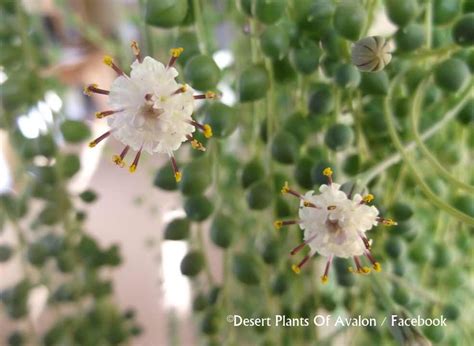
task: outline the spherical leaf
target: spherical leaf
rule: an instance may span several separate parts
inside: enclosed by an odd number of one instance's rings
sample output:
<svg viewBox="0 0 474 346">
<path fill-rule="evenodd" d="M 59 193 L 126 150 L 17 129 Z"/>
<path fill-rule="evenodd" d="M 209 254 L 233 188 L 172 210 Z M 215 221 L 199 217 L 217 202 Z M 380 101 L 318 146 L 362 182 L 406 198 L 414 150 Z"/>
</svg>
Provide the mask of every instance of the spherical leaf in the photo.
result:
<svg viewBox="0 0 474 346">
<path fill-rule="evenodd" d="M 259 284 L 260 280 L 260 268 L 259 264 L 257 260 L 253 255 L 240 253 L 234 256 L 232 263 L 232 270 L 237 280 L 245 284 L 250 285 L 255 285 Z"/>
<path fill-rule="evenodd" d="M 213 221 L 210 227 L 210 237 L 213 243 L 219 247 L 223 248 L 227 248 L 231 245 L 234 235 L 236 231 L 236 225 L 234 220 L 230 216 L 225 214 L 220 213 L 215 216 Z"/>
<path fill-rule="evenodd" d="M 153 185 L 164 190 L 171 191 L 176 190 L 178 187 L 171 164 L 167 163 L 157 171 L 156 175 L 153 182 Z"/>
<path fill-rule="evenodd" d="M 286 5 L 286 0 L 255 0 L 255 15 L 258 20 L 263 23 L 268 24 L 272 24 L 279 20 L 283 15 L 285 11 Z"/>
<path fill-rule="evenodd" d="M 395 35 L 395 40 L 397 47 L 397 51 L 408 52 L 413 51 L 423 46 L 425 42 L 425 31 L 423 26 L 419 24 L 413 23 L 398 30 Z"/>
<path fill-rule="evenodd" d="M 343 124 L 336 124 L 331 126 L 326 133 L 325 138 L 325 144 L 332 150 L 337 151 L 341 151 L 349 147 L 352 143 L 354 139 L 354 133 L 351 127 Z"/>
<path fill-rule="evenodd" d="M 279 60 L 283 58 L 287 53 L 289 49 L 290 43 L 290 39 L 288 34 L 283 27 L 275 25 L 267 27 L 265 31 L 261 34 L 260 39 L 260 45 L 263 53 L 268 57 L 275 60 Z"/>
<path fill-rule="evenodd" d="M 350 64 L 342 64 L 336 69 L 335 76 L 335 80 L 336 84 L 342 88 L 355 88 L 359 85 L 361 78 L 360 72 L 358 70 L 354 65 Z"/>
<path fill-rule="evenodd" d="M 193 57 L 200 54 L 199 42 L 195 32 L 185 31 L 179 34 L 177 38 L 175 43 L 175 47 L 180 47 L 185 48 L 177 61 L 181 64 L 184 65 Z"/>
<path fill-rule="evenodd" d="M 201 272 L 205 265 L 205 259 L 203 254 L 199 251 L 189 251 L 184 257 L 181 262 L 180 267 L 181 272 L 183 275 L 193 277 L 197 275 Z"/>
<path fill-rule="evenodd" d="M 385 0 L 385 9 L 389 18 L 392 22 L 400 27 L 402 27 L 406 25 L 416 17 L 418 13 L 418 7 L 417 0 Z"/>
<path fill-rule="evenodd" d="M 438 25 L 446 24 L 450 22 L 457 17 L 461 10 L 461 0 L 434 0 L 432 5 L 433 7 L 432 12 L 433 10 L 433 22 Z"/>
<path fill-rule="evenodd" d="M 213 136 L 217 138 L 224 138 L 232 134 L 237 127 L 238 121 L 237 115 L 235 109 L 222 103 L 218 102 L 213 102 L 208 108 L 206 112 L 205 123 L 209 124 L 212 128 Z"/>
<path fill-rule="evenodd" d="M 265 181 L 258 181 L 250 186 L 246 196 L 247 203 L 250 209 L 259 210 L 265 209 L 271 204 L 273 196 L 272 190 L 269 184 Z"/>
<path fill-rule="evenodd" d="M 73 120 L 66 120 L 60 125 L 60 129 L 63 136 L 66 141 L 70 143 L 79 143 L 89 138 L 91 134 L 89 127 L 82 122 Z"/>
<path fill-rule="evenodd" d="M 212 214 L 214 207 L 211 201 L 207 197 L 199 195 L 195 195 L 190 197 L 186 199 L 184 205 L 184 209 L 189 219 L 195 221 L 199 221 L 197 222 L 203 221 L 209 217 Z"/>
<path fill-rule="evenodd" d="M 298 154 L 298 142 L 294 136 L 287 132 L 281 131 L 276 134 L 272 140 L 271 149 L 271 153 L 274 160 L 283 164 L 291 164 L 295 162 L 297 158 Z"/>
<path fill-rule="evenodd" d="M 361 81 L 360 88 L 365 94 L 378 95 L 385 95 L 388 93 L 389 85 L 389 80 L 388 76 L 385 71 L 381 71 L 373 73 L 363 73 Z"/>
<path fill-rule="evenodd" d="M 206 55 L 196 55 L 189 60 L 185 65 L 184 74 L 186 80 L 194 89 L 205 91 L 210 90 L 215 88 L 220 78 L 220 69 L 212 58 Z"/>
<path fill-rule="evenodd" d="M 367 19 L 367 15 L 365 10 L 359 3 L 355 2 L 341 2 L 336 8 L 334 15 L 334 27 L 339 34 L 344 37 L 350 40 L 354 41 L 358 39 L 365 25 Z"/>
<path fill-rule="evenodd" d="M 459 18 L 454 25 L 452 33 L 454 40 L 458 45 L 468 47 L 474 45 L 474 13 L 468 13 Z"/>
<path fill-rule="evenodd" d="M 243 188 L 247 188 L 248 187 L 255 182 L 264 178 L 265 172 L 264 168 L 262 164 L 259 159 L 254 159 L 246 164 L 243 168 L 241 176 L 241 184 Z"/>
<path fill-rule="evenodd" d="M 303 74 L 310 74 L 318 68 L 319 62 L 322 52 L 318 45 L 311 41 L 304 46 L 292 49 L 290 53 L 290 61 L 295 69 L 299 72 Z"/>
<path fill-rule="evenodd" d="M 158 27 L 163 28 L 170 28 L 179 25 L 185 19 L 188 9 L 188 0 L 162 0 L 158 1 L 152 0 L 148 0 L 146 4 L 145 15 L 145 20 L 147 24 Z"/>
<path fill-rule="evenodd" d="M 190 231 L 190 223 L 188 219 L 184 218 L 178 218 L 173 220 L 166 226 L 164 234 L 164 238 L 167 240 L 182 240 L 188 238 Z"/>
<path fill-rule="evenodd" d="M 182 178 L 178 185 L 180 190 L 184 195 L 188 196 L 202 194 L 207 188 L 211 182 L 211 177 L 207 158 L 199 159 L 198 160 L 192 161 L 185 166 L 182 171 Z"/>
<path fill-rule="evenodd" d="M 269 79 L 268 74 L 265 68 L 261 65 L 254 65 L 246 68 L 241 74 L 239 80 L 239 94 L 241 102 L 248 102 L 257 100 L 263 98 L 266 94 L 269 87 Z"/>
<path fill-rule="evenodd" d="M 470 75 L 469 69 L 466 63 L 459 59 L 455 58 L 451 58 L 442 62 L 435 67 L 435 81 L 437 85 L 447 91 L 454 92 L 458 91 L 466 82 Z"/>
</svg>

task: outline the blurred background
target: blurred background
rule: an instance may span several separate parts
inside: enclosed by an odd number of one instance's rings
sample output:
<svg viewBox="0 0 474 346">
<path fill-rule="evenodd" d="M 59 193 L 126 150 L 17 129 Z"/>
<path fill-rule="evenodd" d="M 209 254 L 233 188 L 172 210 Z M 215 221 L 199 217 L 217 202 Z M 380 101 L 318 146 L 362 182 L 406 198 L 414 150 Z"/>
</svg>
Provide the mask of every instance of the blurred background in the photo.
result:
<svg viewBox="0 0 474 346">
<path fill-rule="evenodd" d="M 457 19 L 470 14 L 470 1 L 354 1 L 362 10 L 361 23 L 339 24 L 336 1 L 305 1 L 109 0 L 3 0 L 1 6 L 0 33 L 1 39 L 0 80 L 1 90 L 0 167 L 1 214 L 0 219 L 0 344 L 117 345 L 214 344 L 311 344 L 352 345 L 366 344 L 469 345 L 472 340 L 472 236 L 473 205 L 472 142 L 472 46 L 450 36 Z M 177 66 L 180 77 L 198 90 L 219 92 L 219 101 L 198 101 L 196 118 L 212 123 L 216 133 L 204 154 L 182 148 L 177 157 L 185 172 L 181 186 L 173 182 L 167 155 L 142 155 L 136 174 L 113 165 L 112 156 L 123 149 L 113 138 L 90 149 L 86 143 L 108 130 L 106 121 L 95 118 L 96 111 L 107 109 L 107 97 L 84 95 L 84 86 L 94 83 L 107 89 L 117 75 L 102 59 L 109 54 L 127 73 L 134 58 L 129 43 L 137 40 L 143 53 L 166 63 L 171 47 L 181 46 L 186 49 Z M 376 282 L 344 273 L 347 262 L 336 263 L 329 288 L 320 288 L 319 277 L 325 261 L 314 260 L 299 278 L 291 273 L 289 251 L 300 242 L 300 234 L 283 231 L 279 239 L 272 228 L 273 219 L 297 217 L 297 202 L 278 196 L 282 183 L 287 179 L 304 192 L 322 183 L 320 171 L 327 164 L 337 169 L 336 178 L 377 192 L 377 207 L 400 222 L 395 231 L 377 228 L 373 250 L 387 269 Z M 267 317 L 279 312 L 295 318 L 330 313 L 346 316 L 384 316 L 390 313 L 436 317 L 443 313 L 459 323 L 445 329 L 387 328 L 337 328 L 278 331 L 272 335 L 262 328 L 242 331 L 226 325 L 226 314 Z M 407 113 L 419 81 L 431 77 L 431 67 L 453 56 L 462 62 L 457 82 L 430 81 L 420 120 L 421 142 L 439 132 L 428 145 L 449 176 L 437 175 L 425 153 L 415 156 L 427 187 L 422 189 L 409 165 L 397 151 L 383 115 L 383 100 L 388 94 L 388 85 L 400 71 L 409 71 L 402 87 L 396 88 L 396 129 L 409 150 L 415 147 Z M 350 42 L 370 34 L 393 38 L 397 49 L 391 65 L 371 80 L 350 64 Z M 342 124 L 351 132 L 335 133 L 328 141 L 326 133 L 335 124 Z M 441 207 L 426 196 L 426 188 L 441 200 Z M 248 73 L 255 78 L 248 82 L 243 76 L 247 67 L 257 67 Z M 404 23 L 402 5 L 406 5 L 411 17 Z M 185 265 L 183 259 L 193 251 L 199 254 Z M 196 62 L 194 56 L 204 56 L 209 60 Z M 258 75 L 263 68 L 270 77 Z"/>
</svg>

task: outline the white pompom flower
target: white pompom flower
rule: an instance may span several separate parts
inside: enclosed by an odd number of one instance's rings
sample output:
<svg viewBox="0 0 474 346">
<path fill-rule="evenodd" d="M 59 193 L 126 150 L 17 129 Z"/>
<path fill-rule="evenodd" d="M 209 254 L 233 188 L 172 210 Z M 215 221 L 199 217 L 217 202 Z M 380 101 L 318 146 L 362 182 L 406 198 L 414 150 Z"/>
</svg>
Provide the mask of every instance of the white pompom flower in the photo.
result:
<svg viewBox="0 0 474 346">
<path fill-rule="evenodd" d="M 194 90 L 185 84 L 181 84 L 176 81 L 179 72 L 174 67 L 176 60 L 182 52 L 182 48 L 171 49 L 171 58 L 166 66 L 160 62 L 148 56 L 142 59 L 137 44 L 133 41 L 132 46 L 136 59 L 132 64 L 130 76 L 126 75 L 114 62 L 111 57 L 105 56 L 104 62 L 115 70 L 119 76 L 111 83 L 110 91 L 98 88 L 94 83 L 85 88 L 86 95 L 93 93 L 108 95 L 110 110 L 95 113 L 98 119 L 107 117 L 110 130 L 89 143 L 90 147 L 94 147 L 101 141 L 111 135 L 124 144 L 124 148 L 120 155 L 114 155 L 113 160 L 120 167 L 124 167 L 124 159 L 130 149 L 138 152 L 129 168 L 131 172 L 135 172 L 142 150 L 152 154 L 157 153 L 168 154 L 171 160 L 176 180 L 180 180 L 181 176 L 174 157 L 173 152 L 179 149 L 182 143 L 189 141 L 195 149 L 205 150 L 204 146 L 192 136 L 197 128 L 202 130 L 206 138 L 212 137 L 212 130 L 208 124 L 201 125 L 193 119 L 192 115 L 195 110 L 195 99 L 215 99 L 215 93 L 209 92 L 202 95 L 194 95 Z"/>
<path fill-rule="evenodd" d="M 292 194 L 300 199 L 299 220 L 277 221 L 273 224 L 278 229 L 286 225 L 298 224 L 304 232 L 304 242 L 290 252 L 293 256 L 307 245 L 310 249 L 309 253 L 299 264 L 291 266 L 294 272 L 299 273 L 302 266 L 313 256 L 317 253 L 328 258 L 326 264 L 325 272 L 321 278 L 323 283 L 327 283 L 330 266 L 334 257 L 348 258 L 353 257 L 356 268 L 348 268 L 351 272 L 366 274 L 370 273 L 370 268 L 362 265 L 359 256 L 365 255 L 371 263 L 375 271 L 381 271 L 381 266 L 373 257 L 370 252 L 371 243 L 365 233 L 380 223 L 388 226 L 397 224 L 392 220 L 379 217 L 379 210 L 374 206 L 368 205 L 373 199 L 373 195 L 369 194 L 363 197 L 359 194 L 349 195 L 340 190 L 341 185 L 332 182 L 332 171 L 329 167 L 322 172 L 329 180 L 328 184 L 322 184 L 317 195 L 314 191 L 310 191 L 303 195 L 289 188 L 286 183 L 281 192 Z"/>
</svg>

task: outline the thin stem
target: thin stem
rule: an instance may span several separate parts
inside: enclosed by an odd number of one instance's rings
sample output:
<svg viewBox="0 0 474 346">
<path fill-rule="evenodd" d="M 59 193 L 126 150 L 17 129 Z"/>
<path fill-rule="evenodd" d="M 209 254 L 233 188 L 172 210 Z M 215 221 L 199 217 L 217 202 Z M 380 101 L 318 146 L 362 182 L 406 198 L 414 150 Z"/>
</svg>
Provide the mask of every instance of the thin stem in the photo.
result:
<svg viewBox="0 0 474 346">
<path fill-rule="evenodd" d="M 214 284 L 214 279 L 211 270 L 209 266 L 209 262 L 208 258 L 206 254 L 206 250 L 204 242 L 203 234 L 203 229 L 200 223 L 197 226 L 197 240 L 198 246 L 203 255 L 204 259 L 204 262 L 205 266 L 204 267 L 205 273 L 207 277 L 208 282 L 212 285 Z"/>
<path fill-rule="evenodd" d="M 384 106 L 384 114 L 386 122 L 388 126 L 389 134 L 393 143 L 399 152 L 411 173 L 414 179 L 422 191 L 428 198 L 431 203 L 450 214 L 454 217 L 470 225 L 474 225 L 474 218 L 462 212 L 448 204 L 438 197 L 430 188 L 422 178 L 418 170 L 406 151 L 396 131 L 391 107 L 391 103 L 394 87 L 402 77 L 400 74 L 392 83 L 389 91 L 389 95 L 385 97 Z"/>
<path fill-rule="evenodd" d="M 428 81 L 428 79 L 424 80 L 417 89 L 414 97 L 413 104 L 410 114 L 411 126 L 413 136 L 417 145 L 427 159 L 429 164 L 437 170 L 439 174 L 447 180 L 452 184 L 459 188 L 466 190 L 471 193 L 474 193 L 474 187 L 461 181 L 454 176 L 447 170 L 440 163 L 423 142 L 420 137 L 418 129 L 418 123 L 420 116 L 421 112 L 420 112 L 423 96 L 425 93 Z"/>
<path fill-rule="evenodd" d="M 195 26 L 196 34 L 198 38 L 200 49 L 202 53 L 207 54 L 209 51 L 209 47 L 206 38 L 206 36 L 202 14 L 201 4 L 199 0 L 192 0 L 193 7 L 195 20 Z"/>
<path fill-rule="evenodd" d="M 425 21 L 426 41 L 426 47 L 427 49 L 431 49 L 432 41 L 432 15 L 433 9 L 432 2 L 431 0 L 427 0 L 426 4 Z"/>
</svg>

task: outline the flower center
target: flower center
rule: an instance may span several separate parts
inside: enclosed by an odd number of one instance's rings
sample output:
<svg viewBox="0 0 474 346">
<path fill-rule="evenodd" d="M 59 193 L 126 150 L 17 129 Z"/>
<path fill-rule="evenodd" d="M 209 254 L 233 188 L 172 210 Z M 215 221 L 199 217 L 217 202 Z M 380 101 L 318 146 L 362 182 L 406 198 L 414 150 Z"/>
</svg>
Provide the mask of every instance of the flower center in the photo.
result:
<svg viewBox="0 0 474 346">
<path fill-rule="evenodd" d="M 144 116 L 147 119 L 156 120 L 160 115 L 164 113 L 164 109 L 157 107 L 155 107 L 155 103 L 153 101 L 153 95 L 149 94 L 145 94 L 145 102 L 142 106 L 140 110 L 140 114 Z"/>
</svg>

